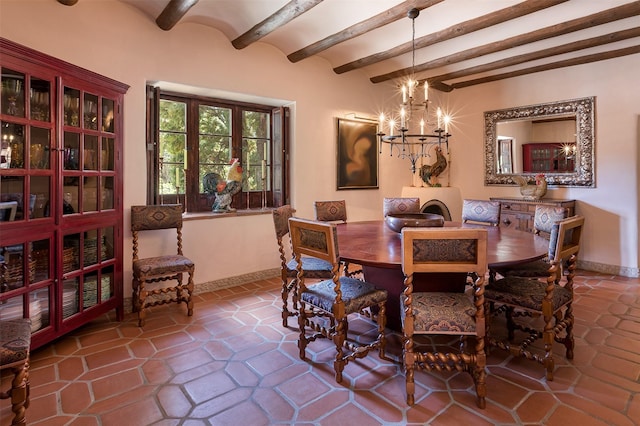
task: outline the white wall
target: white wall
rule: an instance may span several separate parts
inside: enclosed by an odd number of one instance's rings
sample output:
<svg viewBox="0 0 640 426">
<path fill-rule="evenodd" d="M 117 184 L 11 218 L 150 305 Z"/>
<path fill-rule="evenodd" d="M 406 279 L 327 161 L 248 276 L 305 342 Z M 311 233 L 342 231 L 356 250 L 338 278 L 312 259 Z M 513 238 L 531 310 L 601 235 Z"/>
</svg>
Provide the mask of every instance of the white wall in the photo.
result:
<svg viewBox="0 0 640 426">
<path fill-rule="evenodd" d="M 292 65 L 282 52 L 262 42 L 239 51 L 218 31 L 197 24 L 179 24 L 168 32 L 159 29 L 153 19 L 122 3 L 113 1 L 81 1 L 71 8 L 51 0 L 2 0 L 0 4 L 0 36 L 131 85 L 125 99 L 124 201 L 125 209 L 125 296 L 130 294 L 131 240 L 129 230 L 129 206 L 145 202 L 145 84 L 149 81 L 165 81 L 288 101 L 294 112 L 292 159 L 292 203 L 301 217 L 313 217 L 313 200 L 346 199 L 350 220 L 381 219 L 382 197 L 399 195 L 402 187 L 412 183 L 408 162 L 384 155 L 380 157 L 379 190 L 336 191 L 336 118 L 352 113 L 375 118 L 384 101 L 390 99 L 389 90 L 392 85 L 374 86 L 358 72 L 335 75 L 330 64 L 319 58 L 310 58 Z M 636 83 L 640 54 L 625 58 L 516 78 L 454 91 L 447 95 L 435 93 L 434 98 L 446 101 L 446 110 L 453 112 L 450 183 L 461 188 L 463 197 L 520 196 L 516 187 L 484 187 L 483 182 L 483 111 L 588 96 L 596 96 L 596 189 L 569 188 L 549 190 L 549 196 L 556 198 L 575 198 L 579 200 L 577 211 L 587 217 L 582 260 L 622 268 L 625 272 L 638 273 L 638 135 L 640 87 Z M 273 268 L 279 265 L 271 215 L 198 220 L 185 222 L 185 251 L 197 263 L 196 282 L 201 283 Z"/>
<path fill-rule="evenodd" d="M 614 266 L 626 275 L 638 275 L 639 241 L 638 216 L 639 192 L 638 149 L 639 145 L 640 86 L 636 84 L 640 61 L 640 55 L 636 55 L 514 78 L 452 91 L 449 101 L 458 107 L 462 114 L 456 116 L 454 131 L 456 137 L 451 154 L 455 161 L 452 171 L 452 178 L 461 189 L 464 198 L 484 198 L 494 196 L 519 197 L 518 187 L 505 186 L 485 186 L 481 178 L 484 170 L 483 149 L 483 111 L 595 96 L 595 166 L 596 188 L 549 188 L 547 197 L 577 200 L 577 213 L 586 217 L 580 260 L 597 264 Z"/>
</svg>

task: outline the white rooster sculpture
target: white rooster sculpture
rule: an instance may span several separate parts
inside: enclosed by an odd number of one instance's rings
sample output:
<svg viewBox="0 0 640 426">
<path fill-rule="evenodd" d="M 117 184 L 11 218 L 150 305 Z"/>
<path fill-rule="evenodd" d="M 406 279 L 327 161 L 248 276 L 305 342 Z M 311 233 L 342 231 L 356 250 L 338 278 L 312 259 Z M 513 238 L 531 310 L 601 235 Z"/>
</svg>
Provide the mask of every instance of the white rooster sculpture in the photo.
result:
<svg viewBox="0 0 640 426">
<path fill-rule="evenodd" d="M 526 199 L 533 200 L 537 200 L 542 198 L 546 194 L 547 190 L 547 184 L 544 174 L 539 174 L 535 176 L 535 184 L 532 184 L 527 181 L 527 179 L 521 176 L 515 175 L 511 178 L 520 186 L 520 192 L 522 196 Z"/>
<path fill-rule="evenodd" d="M 203 178 L 203 186 L 206 193 L 215 194 L 215 200 L 212 206 L 212 212 L 231 212 L 236 210 L 230 207 L 233 196 L 242 189 L 242 168 L 237 158 L 232 158 L 230 162 L 230 167 L 225 180 L 219 174 L 214 172 L 206 174 Z"/>
</svg>

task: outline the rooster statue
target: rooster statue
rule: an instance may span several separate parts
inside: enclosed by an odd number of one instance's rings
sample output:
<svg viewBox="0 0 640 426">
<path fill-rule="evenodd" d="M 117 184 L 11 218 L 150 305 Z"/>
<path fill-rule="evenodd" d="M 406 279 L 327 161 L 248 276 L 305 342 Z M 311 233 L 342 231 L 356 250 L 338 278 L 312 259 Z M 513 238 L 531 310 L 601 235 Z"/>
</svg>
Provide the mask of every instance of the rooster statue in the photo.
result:
<svg viewBox="0 0 640 426">
<path fill-rule="evenodd" d="M 437 177 L 446 169 L 447 165 L 447 161 L 446 157 L 442 154 L 442 150 L 440 146 L 435 147 L 436 160 L 433 164 L 429 165 L 423 165 L 420 170 L 420 175 L 423 181 L 430 186 L 434 187 L 441 185 L 437 183 Z"/>
<path fill-rule="evenodd" d="M 539 174 L 535 176 L 535 184 L 532 184 L 527 181 L 527 179 L 521 176 L 515 175 L 511 178 L 520 186 L 520 192 L 522 196 L 526 199 L 531 200 L 537 200 L 542 198 L 546 194 L 547 190 L 547 184 L 544 174 Z"/>
<path fill-rule="evenodd" d="M 222 213 L 236 211 L 231 207 L 232 197 L 242 189 L 242 168 L 237 158 L 232 158 L 230 162 L 230 167 L 225 181 L 220 174 L 214 172 L 206 174 L 203 178 L 203 183 L 204 191 L 210 194 L 215 194 L 215 200 L 212 206 L 212 211 Z"/>
</svg>

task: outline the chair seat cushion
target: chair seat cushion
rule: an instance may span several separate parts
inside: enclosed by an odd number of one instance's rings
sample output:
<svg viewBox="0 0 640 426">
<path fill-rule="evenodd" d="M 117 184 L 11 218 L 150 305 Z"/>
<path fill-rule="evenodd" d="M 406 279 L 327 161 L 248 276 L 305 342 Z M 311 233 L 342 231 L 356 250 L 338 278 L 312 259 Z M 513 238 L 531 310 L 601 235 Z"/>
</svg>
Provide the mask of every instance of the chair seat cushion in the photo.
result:
<svg viewBox="0 0 640 426">
<path fill-rule="evenodd" d="M 31 338 L 31 321 L 28 319 L 23 319 L 4 320 L 0 321 L 0 365 L 5 366 L 9 366 L 16 363 L 24 361 L 28 358 Z"/>
<path fill-rule="evenodd" d="M 358 312 L 367 307 L 386 301 L 387 297 L 387 291 L 376 288 L 373 284 L 353 278 L 343 276 L 339 278 L 341 285 L 342 299 L 345 305 L 345 310 L 346 314 Z M 333 311 L 336 294 L 334 290 L 334 282 L 331 280 L 324 280 L 324 281 L 307 286 L 307 290 L 301 294 L 301 299 L 305 302 L 311 304 L 324 310 L 329 312 Z"/>
<path fill-rule="evenodd" d="M 188 272 L 194 268 L 194 263 L 189 258 L 179 255 L 168 255 L 166 256 L 162 256 L 149 258 L 139 259 L 133 262 L 133 270 L 134 276 L 152 276 L 173 275 L 177 273 Z"/>
<path fill-rule="evenodd" d="M 526 277 L 545 277 L 549 276 L 549 270 L 551 266 L 547 258 L 518 265 L 503 269 L 495 269 L 495 271 L 505 277 L 507 276 Z"/>
<path fill-rule="evenodd" d="M 332 266 L 329 262 L 319 259 L 311 257 L 301 256 L 302 264 L 302 268 L 304 271 L 304 276 L 307 278 L 327 278 L 331 277 Z M 291 259 L 287 264 L 287 277 L 296 277 L 297 273 L 297 263 L 295 259 Z"/>
<path fill-rule="evenodd" d="M 535 279 L 522 277 L 508 277 L 494 281 L 485 287 L 485 300 L 523 307 L 537 311 L 542 311 L 542 301 L 546 293 L 547 282 Z M 572 301 L 572 292 L 564 287 L 557 284 L 555 284 L 552 301 L 554 312 L 563 306 Z"/>
<path fill-rule="evenodd" d="M 467 334 L 476 335 L 475 315 L 476 308 L 470 295 L 463 293 L 435 292 L 415 292 L 413 296 L 412 306 L 414 318 L 414 332 L 425 334 Z M 400 305 L 401 317 L 403 325 L 405 320 L 404 303 L 406 296 L 401 295 Z"/>
</svg>

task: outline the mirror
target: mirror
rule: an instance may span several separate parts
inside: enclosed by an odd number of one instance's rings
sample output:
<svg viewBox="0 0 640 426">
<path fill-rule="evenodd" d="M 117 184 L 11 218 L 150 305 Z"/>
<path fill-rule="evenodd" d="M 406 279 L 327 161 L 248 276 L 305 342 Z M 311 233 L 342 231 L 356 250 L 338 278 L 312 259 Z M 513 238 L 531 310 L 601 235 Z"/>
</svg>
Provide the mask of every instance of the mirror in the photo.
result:
<svg viewBox="0 0 640 426">
<path fill-rule="evenodd" d="M 520 175 L 533 182 L 537 173 L 544 173 L 549 186 L 569 186 L 594 187 L 594 117 L 595 97 L 578 99 L 526 106 L 485 112 L 485 185 L 507 185 L 514 184 L 513 175 Z"/>
</svg>

